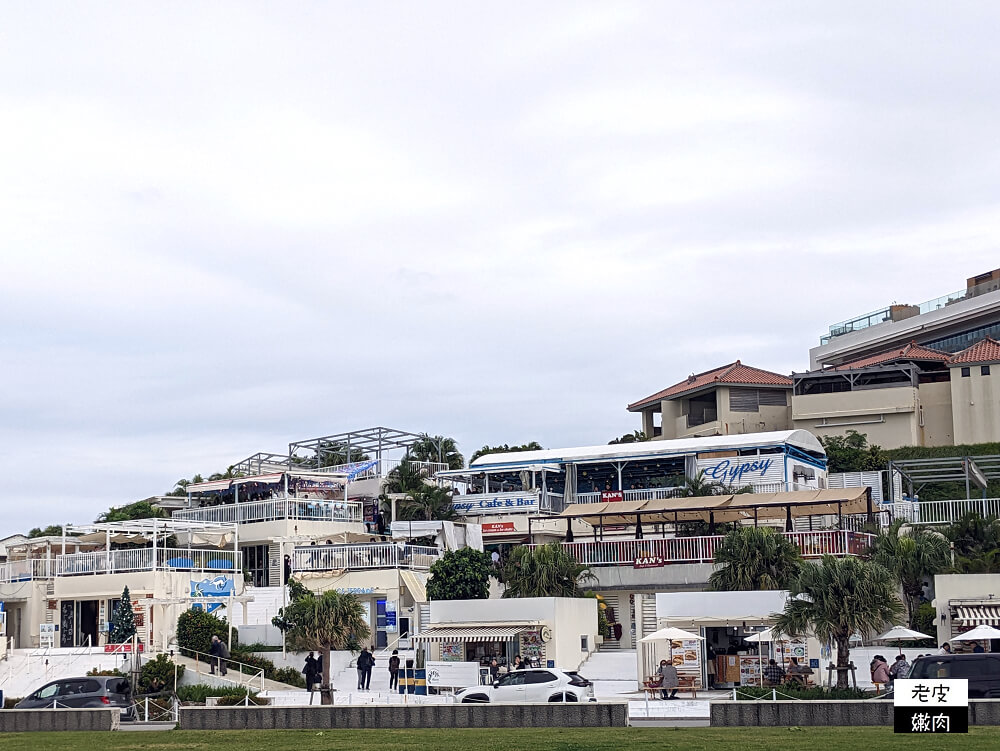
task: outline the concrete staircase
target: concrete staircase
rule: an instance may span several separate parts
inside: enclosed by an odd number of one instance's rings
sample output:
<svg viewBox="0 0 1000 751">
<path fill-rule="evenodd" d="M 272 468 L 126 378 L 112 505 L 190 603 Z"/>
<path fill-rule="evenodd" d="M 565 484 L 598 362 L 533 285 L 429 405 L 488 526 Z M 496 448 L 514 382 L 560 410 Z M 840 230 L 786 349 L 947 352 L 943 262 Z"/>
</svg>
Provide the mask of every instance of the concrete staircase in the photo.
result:
<svg viewBox="0 0 1000 751">
<path fill-rule="evenodd" d="M 370 690 L 360 693 L 357 687 L 358 678 L 356 666 L 357 656 L 352 659 L 349 665 L 331 677 L 331 681 L 337 692 L 385 698 L 397 692 L 390 692 L 389 687 L 390 675 L 388 669 L 388 663 L 391 656 L 391 651 L 375 651 L 375 665 L 372 671 Z M 406 659 L 415 659 L 415 653 L 411 651 L 400 651 L 399 656 L 401 665 L 405 665 Z"/>
<path fill-rule="evenodd" d="M 616 650 L 618 651 L 592 653 L 579 670 L 581 675 L 594 683 L 595 694 L 599 700 L 623 700 L 627 694 L 634 694 L 638 689 L 636 650 Z"/>
</svg>

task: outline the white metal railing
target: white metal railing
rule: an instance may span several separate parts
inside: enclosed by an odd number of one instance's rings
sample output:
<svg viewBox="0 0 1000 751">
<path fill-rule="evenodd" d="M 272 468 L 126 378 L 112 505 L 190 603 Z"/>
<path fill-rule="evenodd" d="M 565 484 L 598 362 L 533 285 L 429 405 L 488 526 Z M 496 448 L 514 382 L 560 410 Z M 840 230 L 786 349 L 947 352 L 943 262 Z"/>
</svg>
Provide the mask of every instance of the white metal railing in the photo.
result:
<svg viewBox="0 0 1000 751">
<path fill-rule="evenodd" d="M 685 563 L 710 563 L 714 561 L 715 552 L 724 536 L 681 537 L 658 539 L 620 540 L 562 543 L 563 549 L 571 552 L 579 562 L 591 566 L 625 565 L 634 566 L 639 559 L 648 559 L 649 565 L 667 565 Z M 862 555 L 868 548 L 873 535 L 844 530 L 830 530 L 814 532 L 794 532 L 783 535 L 795 543 L 804 557 L 811 558 L 828 554 L 840 557 Z"/>
<path fill-rule="evenodd" d="M 676 487 L 630 489 L 622 491 L 624 501 L 654 500 L 683 497 L 684 487 Z M 777 482 L 750 485 L 753 493 L 775 493 L 796 490 L 816 490 L 797 483 L 792 483 Z M 602 492 L 584 492 L 575 494 L 575 503 L 596 503 L 602 500 Z"/>
<path fill-rule="evenodd" d="M 407 545 L 400 545 L 392 543 L 375 543 L 371 544 L 349 544 L 315 545 L 295 548 L 292 559 L 292 571 L 320 571 L 362 569 L 403 568 L 426 570 L 441 557 L 442 551 L 434 547 Z"/>
<path fill-rule="evenodd" d="M 921 501 L 917 502 L 905 501 L 900 503 L 886 504 L 881 507 L 891 509 L 894 518 L 903 519 L 914 523 L 927 524 L 949 524 L 957 521 L 967 514 L 974 513 L 987 517 L 991 516 L 1000 517 L 1000 499 L 995 498 L 987 499 L 966 499 L 939 501 Z"/>
<path fill-rule="evenodd" d="M 200 676 L 204 674 L 203 665 L 208 668 L 207 674 L 213 674 L 219 680 L 235 684 L 236 686 L 250 690 L 255 682 L 259 685 L 259 691 L 264 692 L 265 688 L 265 677 L 264 670 L 252 665 L 239 662 L 230 658 L 222 658 L 192 649 L 185 648 L 179 653 L 189 661 L 195 663 L 194 672 Z M 227 673 L 223 676 L 219 664 L 220 659 L 226 663 Z M 229 677 L 229 672 L 235 672 L 239 677 Z M 191 669 L 191 665 L 186 665 L 186 669 Z"/>
<path fill-rule="evenodd" d="M 53 578 L 54 562 L 52 558 L 9 561 L 0 565 L 0 583 L 6 583 Z"/>
<path fill-rule="evenodd" d="M 174 519 L 245 524 L 289 519 L 298 520 L 359 523 L 364 521 L 363 504 L 351 501 L 337 501 L 300 498 L 282 498 L 245 502 L 178 511 L 173 514 Z"/>
<path fill-rule="evenodd" d="M 199 571 L 208 572 L 241 572 L 241 554 L 233 551 L 171 548 L 157 548 L 154 555 L 153 548 L 129 549 L 70 554 L 57 556 L 55 574 L 61 576 L 107 574 L 155 570 Z"/>
<path fill-rule="evenodd" d="M 401 459 L 382 459 L 370 467 L 358 473 L 352 478 L 352 482 L 365 479 L 378 478 L 383 478 L 396 469 L 405 461 Z M 409 464 L 420 471 L 426 478 L 433 478 L 437 472 L 450 469 L 448 465 L 444 463 L 409 460 L 404 460 Z M 316 471 L 326 473 L 336 473 L 353 471 L 359 465 L 365 464 L 365 462 L 355 462 L 324 467 Z"/>
</svg>

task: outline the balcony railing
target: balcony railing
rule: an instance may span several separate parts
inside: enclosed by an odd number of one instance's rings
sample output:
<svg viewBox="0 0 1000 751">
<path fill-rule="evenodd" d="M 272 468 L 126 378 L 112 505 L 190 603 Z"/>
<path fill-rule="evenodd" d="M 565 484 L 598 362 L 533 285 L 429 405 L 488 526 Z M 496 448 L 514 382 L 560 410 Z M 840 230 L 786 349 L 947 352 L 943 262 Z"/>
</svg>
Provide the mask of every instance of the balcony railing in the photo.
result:
<svg viewBox="0 0 1000 751">
<path fill-rule="evenodd" d="M 666 488 L 654 488 L 632 489 L 623 491 L 623 501 L 629 501 L 652 500 L 682 497 L 684 488 L 680 487 L 670 487 Z M 790 483 L 778 482 L 776 483 L 763 483 L 750 486 L 753 493 L 774 493 L 795 490 L 816 490 L 796 483 Z M 598 492 L 576 493 L 576 503 L 596 503 L 602 501 L 602 493 Z"/>
<path fill-rule="evenodd" d="M 53 578 L 54 560 L 46 558 L 47 559 L 38 559 L 11 561 L 0 564 L 0 583 L 18 582 Z"/>
<path fill-rule="evenodd" d="M 992 498 L 990 499 L 967 499 L 940 501 L 905 502 L 883 505 L 882 508 L 890 508 L 894 518 L 901 519 L 914 523 L 934 525 L 952 523 L 971 513 L 976 513 L 984 517 L 1000 517 L 1000 499 Z"/>
<path fill-rule="evenodd" d="M 314 500 L 301 498 L 281 498 L 261 501 L 245 502 L 178 511 L 173 514 L 174 519 L 245 524 L 283 520 L 298 520 L 359 523 L 364 522 L 362 503 L 347 501 Z"/>
<path fill-rule="evenodd" d="M 369 544 L 321 545 L 295 548 L 292 565 L 293 571 L 323 571 L 398 568 L 425 570 L 441 557 L 442 551 L 434 547 L 380 543 Z"/>
<path fill-rule="evenodd" d="M 715 553 L 724 536 L 711 536 L 632 540 L 616 540 L 585 542 L 562 543 L 563 548 L 572 554 L 580 562 L 589 566 L 632 566 L 640 559 L 651 559 L 662 565 L 701 563 L 712 563 Z M 785 533 L 785 537 L 795 542 L 804 558 L 814 558 L 827 554 L 840 557 L 861 555 L 865 552 L 873 535 L 843 530 L 834 531 L 800 532 Z"/>
<path fill-rule="evenodd" d="M 154 548 L 129 549 L 70 554 L 57 556 L 55 570 L 56 576 L 108 574 L 158 570 L 195 571 L 212 573 L 241 572 L 241 554 L 233 551 L 171 548 L 157 548 L 154 555 Z"/>
</svg>

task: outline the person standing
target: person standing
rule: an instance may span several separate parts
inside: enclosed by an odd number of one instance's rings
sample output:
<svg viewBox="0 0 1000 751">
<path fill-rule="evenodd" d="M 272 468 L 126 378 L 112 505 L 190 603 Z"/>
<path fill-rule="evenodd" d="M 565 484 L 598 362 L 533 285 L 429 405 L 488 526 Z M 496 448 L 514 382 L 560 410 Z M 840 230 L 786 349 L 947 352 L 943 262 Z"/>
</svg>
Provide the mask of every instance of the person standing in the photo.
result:
<svg viewBox="0 0 1000 751">
<path fill-rule="evenodd" d="M 657 673 L 660 677 L 661 681 L 660 686 L 662 699 L 675 699 L 679 688 L 679 677 L 675 666 L 674 666 L 664 659 L 660 663 Z"/>
<path fill-rule="evenodd" d="M 388 668 L 390 675 L 390 681 L 389 685 L 390 691 L 398 689 L 398 675 L 400 664 L 400 659 L 398 655 L 398 650 L 394 649 L 388 663 Z"/>
<path fill-rule="evenodd" d="M 227 662 L 231 657 L 230 651 L 228 645 L 220 639 L 219 642 L 219 663 L 221 675 L 225 676 L 228 671 L 228 666 Z"/>
<path fill-rule="evenodd" d="M 217 635 L 212 635 L 210 643 L 210 652 L 211 657 L 209 661 L 210 667 L 210 674 L 214 675 L 217 667 L 219 664 L 220 641 Z"/>
<path fill-rule="evenodd" d="M 364 647 L 357 661 L 357 666 L 359 681 L 358 689 L 362 690 L 369 690 L 370 686 L 371 674 L 375 661 L 368 647 Z"/>
<path fill-rule="evenodd" d="M 304 673 L 306 682 L 306 690 L 312 692 L 315 686 L 319 681 L 320 670 L 319 663 L 314 656 L 314 652 L 309 652 L 302 672 Z"/>
</svg>

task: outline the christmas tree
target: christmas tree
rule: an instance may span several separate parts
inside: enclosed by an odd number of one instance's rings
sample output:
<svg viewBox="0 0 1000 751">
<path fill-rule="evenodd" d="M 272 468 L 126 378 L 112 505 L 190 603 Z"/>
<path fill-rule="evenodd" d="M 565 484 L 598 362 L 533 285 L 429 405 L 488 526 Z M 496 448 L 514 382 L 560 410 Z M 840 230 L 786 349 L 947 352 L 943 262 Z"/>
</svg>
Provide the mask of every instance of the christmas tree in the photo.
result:
<svg viewBox="0 0 1000 751">
<path fill-rule="evenodd" d="M 129 642 L 136 633 L 136 628 L 129 590 L 127 585 L 123 591 L 119 604 L 113 615 L 110 639 L 110 643 L 120 644 Z"/>
</svg>

